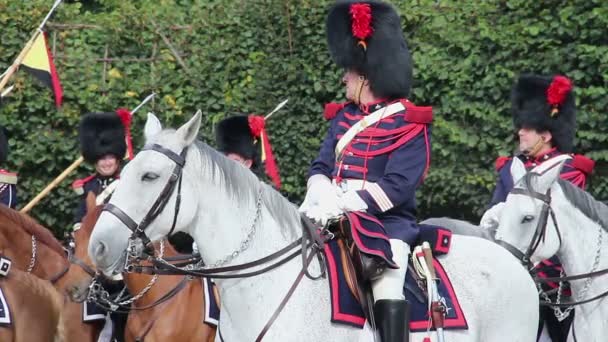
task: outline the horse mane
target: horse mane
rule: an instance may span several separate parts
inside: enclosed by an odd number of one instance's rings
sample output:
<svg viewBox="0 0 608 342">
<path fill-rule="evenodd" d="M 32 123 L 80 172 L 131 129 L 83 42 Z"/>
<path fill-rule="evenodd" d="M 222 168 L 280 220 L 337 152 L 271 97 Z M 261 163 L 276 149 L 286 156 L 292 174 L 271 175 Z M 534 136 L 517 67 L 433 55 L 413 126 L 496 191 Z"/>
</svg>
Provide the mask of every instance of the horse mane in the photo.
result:
<svg viewBox="0 0 608 342">
<path fill-rule="evenodd" d="M 567 181 L 560 178 L 558 182 L 567 200 L 584 214 L 588 217 L 602 226 L 608 232 L 608 206 L 600 201 L 597 200 L 587 192 Z"/>
<path fill-rule="evenodd" d="M 239 206 L 245 207 L 246 205 L 255 204 L 259 195 L 257 191 L 261 191 L 262 201 L 272 216 L 283 227 L 289 227 L 294 237 L 298 234 L 295 227 L 300 227 L 299 214 L 295 205 L 287 200 L 282 195 L 269 185 L 259 180 L 256 175 L 246 168 L 227 158 L 225 156 L 201 141 L 197 141 L 193 146 L 199 154 L 203 161 L 208 161 L 202 163 L 207 167 L 212 180 L 218 184 L 224 186 L 234 200 L 239 202 Z"/>
<path fill-rule="evenodd" d="M 14 210 L 0 204 L 0 215 L 5 217 L 5 218 L 23 229 L 28 233 L 36 237 L 36 239 L 44 244 L 62 256 L 64 256 L 65 252 L 63 247 L 49 230 L 41 225 L 29 216 L 18 211 Z"/>
</svg>

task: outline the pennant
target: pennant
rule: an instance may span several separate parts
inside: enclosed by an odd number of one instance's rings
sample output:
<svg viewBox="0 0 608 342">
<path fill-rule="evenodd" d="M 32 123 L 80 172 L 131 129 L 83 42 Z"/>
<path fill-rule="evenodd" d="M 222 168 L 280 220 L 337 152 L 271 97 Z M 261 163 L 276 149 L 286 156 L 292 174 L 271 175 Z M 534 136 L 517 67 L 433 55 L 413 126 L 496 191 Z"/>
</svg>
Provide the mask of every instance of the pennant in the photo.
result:
<svg viewBox="0 0 608 342">
<path fill-rule="evenodd" d="M 31 48 L 22 61 L 21 65 L 24 69 L 42 82 L 46 86 L 52 89 L 54 93 L 56 106 L 60 107 L 62 102 L 63 92 L 56 71 L 52 56 L 48 47 L 45 33 L 43 32 L 37 36 Z"/>
</svg>

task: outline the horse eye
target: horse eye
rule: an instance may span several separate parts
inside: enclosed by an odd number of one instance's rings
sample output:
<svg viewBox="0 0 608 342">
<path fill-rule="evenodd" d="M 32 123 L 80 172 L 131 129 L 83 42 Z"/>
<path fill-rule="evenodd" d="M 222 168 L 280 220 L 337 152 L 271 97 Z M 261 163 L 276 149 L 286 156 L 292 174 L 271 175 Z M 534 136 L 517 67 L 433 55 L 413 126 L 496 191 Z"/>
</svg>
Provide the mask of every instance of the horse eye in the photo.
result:
<svg viewBox="0 0 608 342">
<path fill-rule="evenodd" d="M 141 178 L 141 180 L 145 182 L 148 181 L 152 181 L 158 178 L 160 176 L 156 174 L 151 172 L 146 172 Z"/>
<path fill-rule="evenodd" d="M 531 222 L 534 220 L 534 216 L 530 215 L 525 215 L 522 220 L 521 222 L 522 224 L 526 223 Z"/>
</svg>

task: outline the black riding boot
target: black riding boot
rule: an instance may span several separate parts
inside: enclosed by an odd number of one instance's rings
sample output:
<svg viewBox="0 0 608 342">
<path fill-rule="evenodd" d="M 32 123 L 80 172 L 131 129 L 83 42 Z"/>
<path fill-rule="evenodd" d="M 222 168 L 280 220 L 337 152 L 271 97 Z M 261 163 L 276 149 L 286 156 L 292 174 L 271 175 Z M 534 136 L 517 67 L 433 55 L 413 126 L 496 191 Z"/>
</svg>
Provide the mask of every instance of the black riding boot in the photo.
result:
<svg viewBox="0 0 608 342">
<path fill-rule="evenodd" d="M 409 311 L 409 303 L 405 300 L 377 300 L 374 305 L 374 313 L 376 324 L 378 328 L 382 342 L 409 342 L 409 322 L 410 318 Z"/>
</svg>

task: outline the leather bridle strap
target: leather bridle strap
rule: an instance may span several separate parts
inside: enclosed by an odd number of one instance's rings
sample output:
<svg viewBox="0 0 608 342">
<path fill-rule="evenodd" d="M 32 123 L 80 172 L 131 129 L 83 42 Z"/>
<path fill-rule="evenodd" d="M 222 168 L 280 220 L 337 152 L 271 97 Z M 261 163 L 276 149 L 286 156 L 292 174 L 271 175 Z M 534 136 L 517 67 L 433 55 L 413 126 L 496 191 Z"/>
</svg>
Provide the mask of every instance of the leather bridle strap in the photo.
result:
<svg viewBox="0 0 608 342">
<path fill-rule="evenodd" d="M 125 226 L 132 231 L 134 236 L 142 239 L 144 245 L 149 244 L 150 240 L 145 234 L 145 230 L 162 211 L 167 204 L 172 193 L 177 185 L 178 192 L 176 196 L 176 203 L 173 221 L 169 234 L 170 235 L 175 228 L 181 200 L 182 171 L 185 164 L 185 157 L 188 149 L 183 149 L 180 155 L 157 144 L 153 144 L 144 146 L 143 151 L 149 150 L 155 151 L 164 155 L 170 159 L 176 164 L 168 181 L 151 207 L 139 224 L 138 224 L 127 214 L 121 209 L 111 203 L 105 205 L 103 210 L 109 212 L 118 218 Z"/>
</svg>

